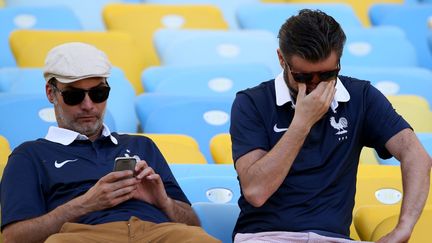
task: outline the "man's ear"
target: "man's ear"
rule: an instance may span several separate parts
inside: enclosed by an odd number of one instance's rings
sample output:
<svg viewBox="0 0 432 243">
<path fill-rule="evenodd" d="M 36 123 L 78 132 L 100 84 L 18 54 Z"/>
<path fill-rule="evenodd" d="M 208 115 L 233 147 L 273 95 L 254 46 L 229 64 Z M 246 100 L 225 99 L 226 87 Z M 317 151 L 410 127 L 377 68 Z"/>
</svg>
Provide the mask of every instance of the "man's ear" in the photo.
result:
<svg viewBox="0 0 432 243">
<path fill-rule="evenodd" d="M 46 91 L 46 95 L 49 101 L 49 102 L 53 104 L 54 102 L 55 97 L 53 96 L 55 95 L 54 92 L 54 91 L 50 84 L 46 83 L 45 87 Z"/>
<path fill-rule="evenodd" d="M 280 49 L 278 47 L 277 52 L 277 53 L 280 65 L 281 65 L 282 69 L 286 69 L 284 68 L 286 67 L 284 58 Z"/>
</svg>

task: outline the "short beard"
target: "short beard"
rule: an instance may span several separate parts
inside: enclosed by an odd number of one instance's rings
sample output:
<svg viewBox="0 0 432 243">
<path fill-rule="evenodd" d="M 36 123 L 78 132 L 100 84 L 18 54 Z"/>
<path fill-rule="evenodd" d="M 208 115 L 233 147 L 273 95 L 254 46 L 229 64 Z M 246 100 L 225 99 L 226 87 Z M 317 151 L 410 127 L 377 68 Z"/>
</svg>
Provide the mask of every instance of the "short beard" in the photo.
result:
<svg viewBox="0 0 432 243">
<path fill-rule="evenodd" d="M 283 71 L 283 74 L 284 80 L 288 88 L 289 92 L 292 97 L 293 101 L 292 99 L 293 104 L 295 104 L 297 99 L 298 91 L 291 87 L 289 83 L 289 77 L 287 72 L 285 68 Z"/>
</svg>

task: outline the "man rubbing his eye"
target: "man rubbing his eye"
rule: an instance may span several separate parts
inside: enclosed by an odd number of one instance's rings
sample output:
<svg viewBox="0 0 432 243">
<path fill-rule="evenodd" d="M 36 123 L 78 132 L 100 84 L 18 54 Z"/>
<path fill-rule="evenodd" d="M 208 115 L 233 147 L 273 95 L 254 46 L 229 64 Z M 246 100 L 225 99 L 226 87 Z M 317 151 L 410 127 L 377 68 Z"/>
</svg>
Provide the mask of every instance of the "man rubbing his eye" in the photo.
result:
<svg viewBox="0 0 432 243">
<path fill-rule="evenodd" d="M 343 48 L 346 37 L 339 24 L 324 12 L 304 9 L 284 23 L 279 32 L 279 48 L 277 52 L 283 72 L 274 79 L 238 93 L 232 107 L 230 132 L 232 140 L 233 157 L 241 188 L 241 196 L 238 202 L 241 210 L 233 235 L 235 242 L 289 242 L 293 243 L 320 242 L 351 242 L 349 229 L 352 219 L 356 187 L 356 176 L 360 152 L 364 146 L 373 147 L 383 159 L 394 156 L 401 161 L 404 189 L 400 219 L 396 228 L 378 242 L 407 242 L 424 206 L 428 194 L 431 159 L 419 142 L 411 127 L 392 107 L 388 100 L 368 82 L 338 75 Z"/>
<path fill-rule="evenodd" d="M 47 55 L 44 68 L 45 88 L 47 97 L 54 106 L 58 127 L 50 127 L 46 137 L 37 140 L 24 143 L 15 149 L 10 156 L 2 177 L 1 190 L 1 226 L 4 242 L 129 242 L 221 242 L 206 234 L 199 226 L 199 221 L 192 209 L 188 200 L 176 181 L 160 151 L 150 139 L 143 136 L 121 135 L 110 131 L 103 121 L 110 90 L 108 81 L 111 65 L 106 55 L 95 47 L 84 43 L 73 42 L 60 45 L 52 49 Z M 113 171 L 116 157 L 131 157 L 137 162 L 133 170 Z"/>
</svg>

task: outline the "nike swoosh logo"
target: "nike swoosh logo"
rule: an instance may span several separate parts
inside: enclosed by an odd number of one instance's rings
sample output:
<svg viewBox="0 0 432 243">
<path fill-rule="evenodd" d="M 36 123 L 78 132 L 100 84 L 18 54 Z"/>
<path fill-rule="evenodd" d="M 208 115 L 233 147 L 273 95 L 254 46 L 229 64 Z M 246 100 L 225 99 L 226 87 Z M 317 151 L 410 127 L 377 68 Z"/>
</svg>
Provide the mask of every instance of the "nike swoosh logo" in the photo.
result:
<svg viewBox="0 0 432 243">
<path fill-rule="evenodd" d="M 276 123 L 273 128 L 274 131 L 278 133 L 281 132 L 287 131 L 288 128 L 278 128 Z"/>
<path fill-rule="evenodd" d="M 62 162 L 58 163 L 56 160 L 54 164 L 56 168 L 60 168 L 67 163 L 72 162 L 74 162 L 78 160 L 79 159 L 76 159 L 72 160 L 66 160 Z"/>
</svg>

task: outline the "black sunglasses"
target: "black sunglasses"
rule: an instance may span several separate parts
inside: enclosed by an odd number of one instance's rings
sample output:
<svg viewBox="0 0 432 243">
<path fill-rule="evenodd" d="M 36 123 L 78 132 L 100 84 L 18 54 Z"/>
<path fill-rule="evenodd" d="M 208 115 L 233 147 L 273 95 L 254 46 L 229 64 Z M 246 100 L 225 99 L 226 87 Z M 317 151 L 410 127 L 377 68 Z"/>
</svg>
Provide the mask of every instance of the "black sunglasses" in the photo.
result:
<svg viewBox="0 0 432 243">
<path fill-rule="evenodd" d="M 72 88 L 64 90 L 61 90 L 54 85 L 52 85 L 54 88 L 60 92 L 63 98 L 64 103 L 71 106 L 77 105 L 81 103 L 84 99 L 87 92 L 92 102 L 97 103 L 101 103 L 107 100 L 109 95 L 110 90 L 110 86 L 99 86 L 88 90 L 76 88 Z"/>
<path fill-rule="evenodd" d="M 305 83 L 305 84 L 309 83 L 313 80 L 316 75 L 320 81 L 326 81 L 335 80 L 337 77 L 340 70 L 340 63 L 338 63 L 338 67 L 336 69 L 327 71 L 322 71 L 305 73 L 299 72 L 293 72 L 289 64 L 287 63 L 286 63 L 289 69 L 291 74 L 296 82 L 301 83 Z"/>
</svg>

